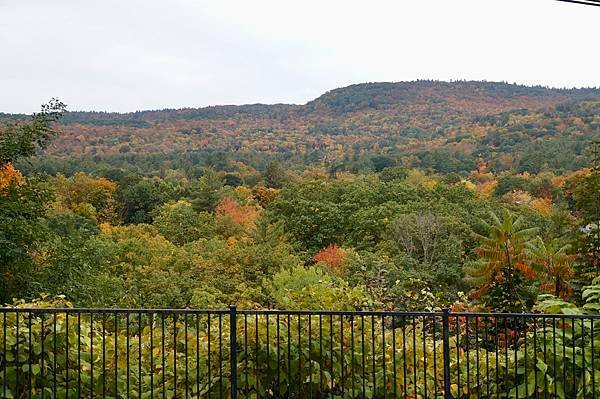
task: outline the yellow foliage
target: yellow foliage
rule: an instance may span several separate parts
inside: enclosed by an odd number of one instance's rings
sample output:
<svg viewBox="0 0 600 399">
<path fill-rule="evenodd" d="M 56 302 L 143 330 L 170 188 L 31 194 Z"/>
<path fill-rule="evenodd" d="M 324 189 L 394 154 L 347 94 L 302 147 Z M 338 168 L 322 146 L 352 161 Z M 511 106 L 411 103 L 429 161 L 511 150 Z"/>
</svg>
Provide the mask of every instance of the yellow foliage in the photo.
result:
<svg viewBox="0 0 600 399">
<path fill-rule="evenodd" d="M 437 185 L 437 182 L 434 180 L 430 179 L 423 182 L 423 186 L 427 188 L 432 189 Z"/>
<path fill-rule="evenodd" d="M 492 195 L 497 185 L 497 181 L 488 181 L 478 185 L 476 190 L 478 198 L 491 198 Z"/>
<path fill-rule="evenodd" d="M 240 196 L 240 197 L 245 199 L 247 200 L 252 198 L 252 191 L 250 188 L 243 186 L 239 186 L 235 188 L 234 192 Z"/>
<path fill-rule="evenodd" d="M 111 224 L 107 222 L 105 222 L 99 224 L 99 228 L 101 232 L 106 234 L 110 232 L 111 228 Z"/>
<path fill-rule="evenodd" d="M 562 188 L 565 183 L 565 177 L 563 176 L 555 176 L 551 178 L 551 182 L 554 187 L 558 187 Z"/>
<path fill-rule="evenodd" d="M 552 208 L 552 200 L 543 198 L 535 198 L 530 202 L 530 206 L 534 209 L 540 213 L 544 215 L 548 215 L 550 212 Z"/>
<path fill-rule="evenodd" d="M 477 191 L 477 187 L 475 184 L 468 180 L 461 180 L 461 184 L 463 185 L 469 190 L 473 192 L 475 192 Z"/>
</svg>

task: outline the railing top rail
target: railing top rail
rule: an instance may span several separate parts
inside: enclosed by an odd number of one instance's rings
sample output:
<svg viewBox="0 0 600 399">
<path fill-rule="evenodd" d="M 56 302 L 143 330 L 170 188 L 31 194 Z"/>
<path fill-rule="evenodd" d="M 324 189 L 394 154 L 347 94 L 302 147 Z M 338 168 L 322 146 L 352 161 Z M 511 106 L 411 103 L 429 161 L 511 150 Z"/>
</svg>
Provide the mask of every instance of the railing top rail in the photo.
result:
<svg viewBox="0 0 600 399">
<path fill-rule="evenodd" d="M 238 310 L 237 313 L 242 314 L 254 315 L 256 314 L 261 315 L 265 314 L 296 315 L 326 315 L 357 316 L 406 316 L 413 317 L 411 316 L 420 317 L 427 316 L 431 317 L 442 316 L 443 312 L 433 312 L 415 311 L 411 312 L 391 311 L 343 311 L 321 310 L 285 310 L 270 309 L 266 310 Z"/>
<path fill-rule="evenodd" d="M 600 315 L 565 314 L 534 313 L 512 313 L 474 312 L 452 312 L 448 314 L 452 317 L 492 317 L 515 318 L 541 318 L 574 319 L 600 319 Z"/>
<path fill-rule="evenodd" d="M 0 313 L 71 313 L 76 314 L 80 313 L 117 314 L 203 314 L 224 315 L 233 312 L 242 315 L 297 315 L 356 316 L 415 317 L 442 317 L 444 312 L 410 311 L 345 311 L 323 310 L 286 310 L 274 309 L 252 310 L 218 309 L 157 309 L 135 308 L 80 308 L 58 307 L 0 307 Z M 600 315 L 562 314 L 530 313 L 504 313 L 482 312 L 448 312 L 449 317 L 464 317 L 468 318 L 475 317 L 527 318 L 572 319 L 600 319 Z"/>
<path fill-rule="evenodd" d="M 106 313 L 117 314 L 122 313 L 141 314 L 227 314 L 231 311 L 222 309 L 216 310 L 192 309 L 156 309 L 134 308 L 70 308 L 66 307 L 62 308 L 50 307 L 29 307 L 25 308 L 13 307 L 0 307 L 0 313 L 8 313 L 12 312 L 17 313 L 76 313 Z"/>
</svg>

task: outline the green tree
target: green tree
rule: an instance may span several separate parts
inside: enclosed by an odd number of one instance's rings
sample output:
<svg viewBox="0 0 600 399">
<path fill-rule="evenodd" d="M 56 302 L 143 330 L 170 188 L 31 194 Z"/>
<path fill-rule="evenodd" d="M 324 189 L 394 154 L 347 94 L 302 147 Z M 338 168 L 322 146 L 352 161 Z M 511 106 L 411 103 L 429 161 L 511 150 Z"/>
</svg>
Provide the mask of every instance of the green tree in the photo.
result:
<svg viewBox="0 0 600 399">
<path fill-rule="evenodd" d="M 124 187 L 120 192 L 122 211 L 122 218 L 125 223 L 151 223 L 153 210 L 168 200 L 168 195 L 158 181 L 146 179 L 143 179 L 132 185 Z"/>
<path fill-rule="evenodd" d="M 222 191 L 225 184 L 225 180 L 219 176 L 218 172 L 214 169 L 209 167 L 203 169 L 203 175 L 198 179 L 197 183 L 191 188 L 190 201 L 195 211 L 199 212 L 203 211 L 210 212 L 214 211 L 215 208 L 222 196 Z"/>
<path fill-rule="evenodd" d="M 54 99 L 47 104 L 43 105 L 40 113 L 33 114 L 28 121 L 0 127 L 0 181 L 2 181 L 5 173 L 16 173 L 19 178 L 7 180 L 5 184 L 0 184 L 0 302 L 4 303 L 14 297 L 25 297 L 30 289 L 35 266 L 34 254 L 46 232 L 43 221 L 47 206 L 52 198 L 52 192 L 45 180 L 39 177 L 21 178 L 19 173 L 10 168 L 11 164 L 20 160 L 34 155 L 37 150 L 43 148 L 56 133 L 53 124 L 62 116 L 65 106 L 59 101 Z"/>
<path fill-rule="evenodd" d="M 265 185 L 270 188 L 281 188 L 285 183 L 288 179 L 285 171 L 282 167 L 280 163 L 276 162 L 269 162 L 266 167 L 263 177 L 264 177 Z"/>
<path fill-rule="evenodd" d="M 52 123 L 59 121 L 67 107 L 57 99 L 52 99 L 49 103 L 42 105 L 40 113 L 34 113 L 28 121 L 24 123 L 19 123 L 9 124 L 0 128 L 0 166 L 18 161 L 19 159 L 33 156 L 38 149 L 44 148 L 57 133 Z"/>
<path fill-rule="evenodd" d="M 206 212 L 197 213 L 190 202 L 183 200 L 173 203 L 168 203 L 163 205 L 156 210 L 153 224 L 165 238 L 177 245 L 181 245 L 203 238 L 210 238 L 216 234 L 216 229 L 213 216 Z"/>
</svg>

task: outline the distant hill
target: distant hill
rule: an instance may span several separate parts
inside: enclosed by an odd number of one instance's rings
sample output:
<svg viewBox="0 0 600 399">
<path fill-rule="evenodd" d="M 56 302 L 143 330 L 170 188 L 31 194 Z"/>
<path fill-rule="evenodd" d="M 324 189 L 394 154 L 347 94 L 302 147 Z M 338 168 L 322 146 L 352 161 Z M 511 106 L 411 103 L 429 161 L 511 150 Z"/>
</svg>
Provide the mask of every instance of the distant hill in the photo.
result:
<svg viewBox="0 0 600 399">
<path fill-rule="evenodd" d="M 582 152 L 588 142 L 600 134 L 600 89 L 559 89 L 489 82 L 462 81 L 456 82 L 417 81 L 411 82 L 358 84 L 330 91 L 304 105 L 264 104 L 142 111 L 130 113 L 72 112 L 66 114 L 61 127 L 63 133 L 45 153 L 49 156 L 60 158 L 80 158 L 93 157 L 97 160 L 127 156 L 170 156 L 197 151 L 223 151 L 229 153 L 261 153 L 287 158 L 294 157 L 306 163 L 336 162 L 342 165 L 358 157 L 383 155 L 402 160 L 402 164 L 433 168 L 445 172 L 466 170 L 479 158 L 484 158 L 496 170 L 523 169 L 524 157 L 543 158 L 533 169 L 569 170 L 585 164 Z"/>
</svg>

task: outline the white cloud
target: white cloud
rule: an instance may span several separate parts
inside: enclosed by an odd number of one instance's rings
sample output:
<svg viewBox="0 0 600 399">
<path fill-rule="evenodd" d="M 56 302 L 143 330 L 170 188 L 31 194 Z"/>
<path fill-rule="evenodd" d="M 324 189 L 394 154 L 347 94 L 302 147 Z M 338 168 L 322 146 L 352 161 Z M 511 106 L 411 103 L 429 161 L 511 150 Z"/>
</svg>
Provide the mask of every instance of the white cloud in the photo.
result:
<svg viewBox="0 0 600 399">
<path fill-rule="evenodd" d="M 286 102 L 303 103 L 330 89 L 358 82 L 412 80 L 420 78 L 497 80 L 562 87 L 583 86 L 600 86 L 600 53 L 595 42 L 600 35 L 600 8 L 543 0 L 479 1 L 475 0 L 381 1 L 240 1 L 223 0 L 207 2 L 167 0 L 119 1 L 0 1 L 0 112 L 30 112 L 38 109 L 40 103 L 57 95 L 73 109 L 128 111 L 140 109 L 263 102 Z"/>
</svg>

